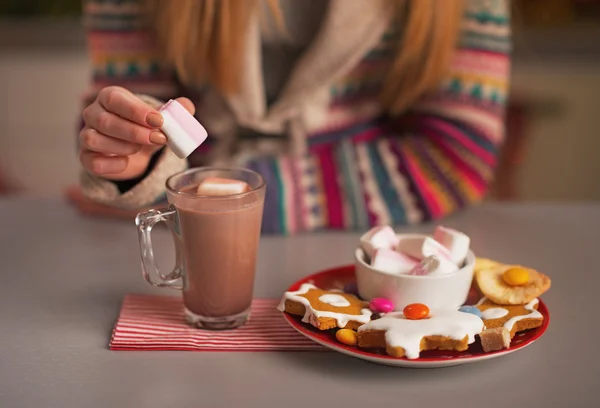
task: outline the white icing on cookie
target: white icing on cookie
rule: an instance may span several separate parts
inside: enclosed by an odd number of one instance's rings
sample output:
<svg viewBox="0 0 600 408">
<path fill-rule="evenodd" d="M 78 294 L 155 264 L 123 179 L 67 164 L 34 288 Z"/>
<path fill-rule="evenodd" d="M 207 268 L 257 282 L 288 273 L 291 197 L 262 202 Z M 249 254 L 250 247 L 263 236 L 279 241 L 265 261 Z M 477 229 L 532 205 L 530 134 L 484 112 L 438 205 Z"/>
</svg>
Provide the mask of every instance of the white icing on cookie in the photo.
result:
<svg viewBox="0 0 600 408">
<path fill-rule="evenodd" d="M 326 294 L 319 297 L 319 301 L 329 304 L 335 307 L 345 307 L 350 306 L 350 302 L 344 297 L 340 295 L 332 294 Z"/>
<path fill-rule="evenodd" d="M 526 319 L 539 319 L 544 317 L 539 311 L 534 308 L 540 301 L 536 298 L 523 306 L 527 310 L 531 312 L 526 315 L 522 315 L 514 316 L 505 323 L 503 327 L 511 331 L 515 323 L 521 320 Z"/>
<path fill-rule="evenodd" d="M 277 308 L 278 310 L 283 312 L 285 309 L 285 302 L 289 300 L 300 303 L 305 306 L 305 314 L 302 319 L 302 322 L 316 325 L 318 318 L 323 317 L 335 319 L 339 328 L 344 328 L 351 321 L 355 321 L 361 323 L 366 323 L 370 321 L 372 313 L 369 309 L 366 308 L 362 309 L 360 315 L 355 315 L 336 312 L 324 311 L 315 310 L 307 298 L 298 295 L 306 294 L 310 289 L 319 289 L 310 283 L 306 283 L 301 285 L 298 291 L 292 292 L 285 292 L 280 303 Z M 343 296 L 331 294 L 330 296 L 342 297 Z"/>
<path fill-rule="evenodd" d="M 478 306 L 484 303 L 487 299 L 486 297 L 482 297 L 474 306 Z"/>
<path fill-rule="evenodd" d="M 496 319 L 501 318 L 507 315 L 509 312 L 507 309 L 499 307 L 496 307 L 492 308 L 488 308 L 481 312 L 482 318 L 482 319 L 487 320 Z"/>
<path fill-rule="evenodd" d="M 405 318 L 402 312 L 396 312 L 390 313 L 379 319 L 370 322 L 359 327 L 358 331 L 379 330 L 385 331 L 386 344 L 392 347 L 399 347 L 403 348 L 408 359 L 418 358 L 420 353 L 420 344 L 423 337 L 433 335 L 448 337 L 454 340 L 460 340 L 468 335 L 468 344 L 474 343 L 476 335 L 480 333 L 484 327 L 483 321 L 477 315 L 456 311 L 442 311 L 432 314 L 428 319 L 410 320 Z"/>
</svg>

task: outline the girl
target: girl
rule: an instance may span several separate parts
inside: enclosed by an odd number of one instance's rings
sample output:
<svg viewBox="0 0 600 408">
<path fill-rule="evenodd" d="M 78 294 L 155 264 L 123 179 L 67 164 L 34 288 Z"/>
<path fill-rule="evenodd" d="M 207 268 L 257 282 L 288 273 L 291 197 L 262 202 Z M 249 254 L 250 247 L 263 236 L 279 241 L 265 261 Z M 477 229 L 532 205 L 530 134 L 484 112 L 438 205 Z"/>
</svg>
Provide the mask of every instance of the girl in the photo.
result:
<svg viewBox="0 0 600 408">
<path fill-rule="evenodd" d="M 377 224 L 412 224 L 439 218 L 482 200 L 491 181 L 504 135 L 504 109 L 507 96 L 509 68 L 509 0 L 269 0 L 197 0 L 145 1 L 87 0 L 85 18 L 94 73 L 80 138 L 81 191 L 89 201 L 130 214 L 164 199 L 164 179 L 186 167 L 204 165 L 244 166 L 261 173 L 268 183 L 263 232 L 284 233 L 330 229 L 364 229 Z M 167 99 L 176 98 L 208 129 L 209 139 L 185 162 L 164 147 L 167 137 L 158 130 L 163 121 L 156 109 Z M 80 197 L 81 208 L 95 208 Z"/>
</svg>

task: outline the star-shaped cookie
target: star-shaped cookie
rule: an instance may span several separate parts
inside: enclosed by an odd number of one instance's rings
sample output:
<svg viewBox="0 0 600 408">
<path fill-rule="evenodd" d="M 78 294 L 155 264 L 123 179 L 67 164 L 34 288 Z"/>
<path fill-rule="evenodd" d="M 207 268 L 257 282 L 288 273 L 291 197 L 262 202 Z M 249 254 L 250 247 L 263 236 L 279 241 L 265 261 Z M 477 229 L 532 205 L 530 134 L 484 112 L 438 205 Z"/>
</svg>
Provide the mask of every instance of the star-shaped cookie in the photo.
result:
<svg viewBox="0 0 600 408">
<path fill-rule="evenodd" d="M 295 315 L 303 316 L 302 322 L 308 323 L 321 330 L 327 330 L 335 328 L 345 328 L 354 330 L 371 320 L 372 313 L 368 307 L 368 303 L 361 300 L 355 296 L 341 291 L 333 290 L 324 290 L 306 282 L 300 287 L 298 291 L 291 291 L 285 293 L 278 307 L 280 311 Z"/>
<path fill-rule="evenodd" d="M 543 315 L 537 310 L 539 302 L 536 298 L 526 304 L 520 305 L 499 305 L 484 297 L 476 306 L 482 312 L 482 319 L 487 330 L 502 327 L 509 331 L 511 340 L 517 332 L 519 332 L 539 327 L 543 324 Z"/>
</svg>

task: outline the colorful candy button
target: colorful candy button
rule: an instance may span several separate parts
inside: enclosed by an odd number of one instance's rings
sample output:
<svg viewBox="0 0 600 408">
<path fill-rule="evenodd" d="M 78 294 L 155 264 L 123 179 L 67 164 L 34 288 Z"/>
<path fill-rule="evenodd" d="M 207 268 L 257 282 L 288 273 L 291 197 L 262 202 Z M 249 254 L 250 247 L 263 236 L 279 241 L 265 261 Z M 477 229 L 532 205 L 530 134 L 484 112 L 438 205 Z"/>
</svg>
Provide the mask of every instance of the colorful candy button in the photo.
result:
<svg viewBox="0 0 600 408">
<path fill-rule="evenodd" d="M 355 331 L 348 329 L 341 329 L 336 332 L 336 339 L 340 342 L 346 345 L 353 346 L 357 345 L 357 334 Z"/>
<path fill-rule="evenodd" d="M 529 273 L 527 269 L 520 267 L 514 267 L 505 271 L 503 275 L 503 279 L 505 283 L 511 286 L 519 286 L 525 284 L 529 281 Z"/>
<path fill-rule="evenodd" d="M 373 312 L 378 313 L 388 313 L 393 311 L 394 310 L 394 306 L 392 302 L 388 299 L 384 298 L 375 298 L 370 301 L 369 306 L 369 307 Z"/>
<path fill-rule="evenodd" d="M 424 304 L 417 303 L 407 305 L 403 310 L 403 313 L 406 318 L 410 320 L 417 320 L 424 319 L 428 317 L 430 312 L 428 306 Z"/>
<path fill-rule="evenodd" d="M 463 306 L 459 308 L 459 311 L 466 313 L 469 313 L 477 316 L 480 318 L 482 317 L 482 313 L 481 312 L 477 307 L 473 306 Z"/>
</svg>

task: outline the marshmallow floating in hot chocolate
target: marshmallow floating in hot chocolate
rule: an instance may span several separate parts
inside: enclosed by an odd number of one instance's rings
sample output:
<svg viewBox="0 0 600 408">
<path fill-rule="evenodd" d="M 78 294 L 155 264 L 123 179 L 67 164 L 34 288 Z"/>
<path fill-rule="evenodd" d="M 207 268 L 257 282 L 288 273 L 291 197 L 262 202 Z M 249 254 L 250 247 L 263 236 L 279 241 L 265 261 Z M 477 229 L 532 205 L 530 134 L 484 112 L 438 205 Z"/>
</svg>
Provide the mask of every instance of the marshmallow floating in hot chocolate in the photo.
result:
<svg viewBox="0 0 600 408">
<path fill-rule="evenodd" d="M 398 243 L 399 240 L 393 229 L 389 226 L 378 226 L 371 229 L 360 238 L 360 244 L 362 249 L 363 249 L 370 259 L 372 259 L 377 249 L 394 249 Z"/>
<path fill-rule="evenodd" d="M 433 235 L 433 239 L 443 245 L 448 251 L 450 255 L 450 260 L 457 265 L 462 265 L 466 258 L 470 245 L 470 239 L 466 234 L 447 227 L 438 226 Z"/>
<path fill-rule="evenodd" d="M 238 180 L 214 177 L 204 179 L 198 186 L 197 191 L 197 195 L 208 196 L 218 196 L 239 194 L 250 191 L 251 189 L 249 185 L 243 181 Z"/>
<path fill-rule="evenodd" d="M 408 272 L 415 267 L 416 267 L 419 261 L 393 249 L 383 248 L 376 250 L 372 258 L 371 264 L 373 268 L 385 272 L 395 274 L 403 274 Z"/>
</svg>

